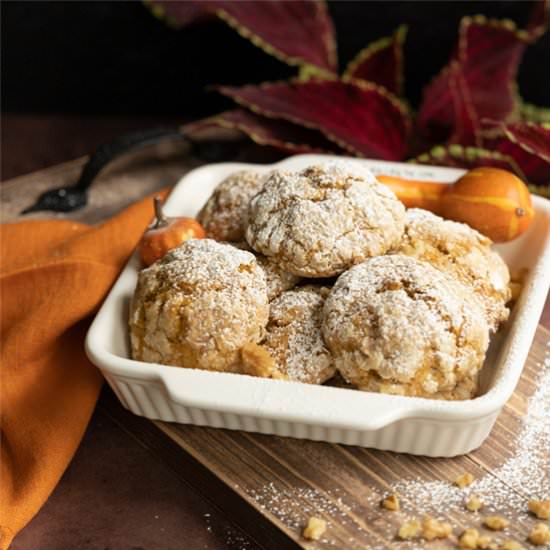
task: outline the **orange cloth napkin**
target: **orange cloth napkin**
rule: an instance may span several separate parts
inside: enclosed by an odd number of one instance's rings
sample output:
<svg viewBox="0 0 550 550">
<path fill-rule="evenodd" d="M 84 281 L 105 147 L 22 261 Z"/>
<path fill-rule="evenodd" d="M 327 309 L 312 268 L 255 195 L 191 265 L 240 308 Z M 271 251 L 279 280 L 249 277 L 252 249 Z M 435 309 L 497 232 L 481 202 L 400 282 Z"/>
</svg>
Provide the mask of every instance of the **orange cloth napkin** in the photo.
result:
<svg viewBox="0 0 550 550">
<path fill-rule="evenodd" d="M 85 358 L 84 338 L 89 323 L 139 239 L 145 227 L 153 215 L 152 200 L 147 198 L 129 208 L 104 224 L 94 227 L 68 221 L 33 221 L 1 225 L 0 253 L 1 345 L 0 388 L 1 465 L 0 474 L 0 548 L 6 549 L 13 538 L 35 515 L 51 493 L 75 453 L 93 411 L 102 382 L 101 373 Z"/>
</svg>

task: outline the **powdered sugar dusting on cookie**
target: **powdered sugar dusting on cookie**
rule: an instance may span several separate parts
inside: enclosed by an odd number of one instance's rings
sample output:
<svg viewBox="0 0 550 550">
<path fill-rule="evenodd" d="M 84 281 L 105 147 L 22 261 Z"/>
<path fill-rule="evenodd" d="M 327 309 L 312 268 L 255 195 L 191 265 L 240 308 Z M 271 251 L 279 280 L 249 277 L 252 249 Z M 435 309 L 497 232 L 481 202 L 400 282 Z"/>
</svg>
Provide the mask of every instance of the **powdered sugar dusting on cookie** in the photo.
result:
<svg viewBox="0 0 550 550">
<path fill-rule="evenodd" d="M 265 176 L 257 172 L 249 170 L 243 170 L 230 175 L 217 186 L 211 196 L 198 214 L 197 218 L 204 228 L 209 237 L 222 241 L 243 241 L 247 224 L 248 206 L 251 198 L 261 190 Z"/>
<path fill-rule="evenodd" d="M 401 244 L 395 252 L 408 255 L 427 262 L 439 269 L 448 273 L 473 290 L 477 299 L 484 307 L 490 327 L 495 330 L 500 323 L 507 319 L 509 312 L 505 305 L 511 296 L 509 286 L 510 276 L 507 266 L 500 256 L 490 248 L 491 243 L 489 239 L 465 224 L 447 220 L 421 209 L 409 209 L 406 214 L 405 230 Z"/>
<path fill-rule="evenodd" d="M 249 223 L 246 233 L 246 239 L 253 248 L 278 262 L 284 269 L 297 275 L 309 277 L 325 277 L 337 274 L 369 257 L 383 254 L 400 241 L 404 225 L 404 207 L 391 191 L 377 182 L 371 173 L 355 168 L 349 171 L 336 162 L 326 165 L 312 166 L 299 172 L 274 171 L 266 180 L 263 190 L 251 200 L 249 211 Z"/>
<path fill-rule="evenodd" d="M 326 288 L 309 285 L 285 292 L 270 304 L 270 316 L 265 339 L 263 344 L 275 360 L 279 370 L 291 380 L 307 383 L 320 384 L 332 377 L 335 373 L 334 363 L 332 357 L 323 340 L 321 332 L 322 314 L 324 299 L 328 292 Z"/>
<path fill-rule="evenodd" d="M 268 316 L 268 305 L 266 279 L 253 254 L 209 239 L 187 241 L 181 246 L 171 251 L 160 260 L 140 273 L 131 308 L 130 323 L 133 356 L 137 359 L 171 365 L 238 372 L 240 367 L 239 349 L 247 343 L 257 343 L 263 336 Z"/>
<path fill-rule="evenodd" d="M 340 276 L 326 302 L 323 327 L 325 340 L 333 353 L 338 369 L 347 381 L 364 389 L 400 394 L 453 399 L 469 398 L 475 392 L 478 374 L 488 343 L 488 328 L 481 310 L 468 290 L 428 264 L 405 256 L 393 255 L 374 258 L 354 267 Z"/>
</svg>

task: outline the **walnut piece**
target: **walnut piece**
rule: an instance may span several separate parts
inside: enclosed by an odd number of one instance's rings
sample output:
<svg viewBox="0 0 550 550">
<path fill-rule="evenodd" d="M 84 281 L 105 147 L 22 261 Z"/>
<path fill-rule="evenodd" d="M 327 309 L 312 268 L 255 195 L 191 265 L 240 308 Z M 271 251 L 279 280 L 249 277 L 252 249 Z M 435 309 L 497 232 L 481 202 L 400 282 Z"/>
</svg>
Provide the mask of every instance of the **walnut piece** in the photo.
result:
<svg viewBox="0 0 550 550">
<path fill-rule="evenodd" d="M 422 531 L 422 537 L 429 541 L 436 539 L 441 539 L 446 538 L 452 534 L 452 527 L 449 523 L 436 520 L 428 516 L 423 520 Z"/>
<path fill-rule="evenodd" d="M 478 541 L 480 537 L 477 529 L 473 528 L 467 528 L 462 534 L 459 538 L 459 546 L 462 548 L 473 549 L 477 548 Z"/>
<path fill-rule="evenodd" d="M 398 498 L 397 495 L 392 494 L 385 498 L 381 501 L 381 506 L 386 509 L 392 511 L 399 511 L 400 509 L 400 503 Z"/>
<path fill-rule="evenodd" d="M 550 529 L 548 525 L 541 523 L 537 523 L 531 530 L 528 537 L 529 542 L 535 545 L 542 545 L 550 541 Z"/>
<path fill-rule="evenodd" d="M 483 524 L 491 530 L 502 530 L 509 526 L 510 521 L 501 516 L 488 516 L 484 519 Z"/>
<path fill-rule="evenodd" d="M 489 549 L 492 543 L 492 539 L 489 535 L 484 535 L 479 537 L 477 541 L 477 548 L 484 549 Z"/>
<path fill-rule="evenodd" d="M 473 482 L 475 478 L 474 477 L 471 473 L 467 472 L 455 478 L 453 484 L 460 488 L 464 488 L 468 486 Z"/>
<path fill-rule="evenodd" d="M 474 495 L 469 498 L 465 504 L 466 509 L 473 512 L 480 510 L 484 505 L 483 501 L 478 497 L 478 496 Z"/>
<path fill-rule="evenodd" d="M 522 550 L 522 547 L 520 543 L 516 541 L 509 539 L 503 542 L 502 546 L 502 550 Z"/>
<path fill-rule="evenodd" d="M 302 536 L 307 540 L 320 540 L 321 536 L 325 533 L 327 526 L 326 521 L 320 518 L 313 516 L 309 518 L 307 526 L 303 529 Z"/>
<path fill-rule="evenodd" d="M 528 503 L 528 507 L 529 511 L 533 513 L 537 518 L 542 519 L 550 519 L 550 500 L 530 500 Z"/>
<path fill-rule="evenodd" d="M 403 540 L 408 540 L 417 537 L 420 531 L 421 527 L 420 522 L 416 520 L 406 522 L 402 523 L 398 531 L 398 537 Z"/>
</svg>

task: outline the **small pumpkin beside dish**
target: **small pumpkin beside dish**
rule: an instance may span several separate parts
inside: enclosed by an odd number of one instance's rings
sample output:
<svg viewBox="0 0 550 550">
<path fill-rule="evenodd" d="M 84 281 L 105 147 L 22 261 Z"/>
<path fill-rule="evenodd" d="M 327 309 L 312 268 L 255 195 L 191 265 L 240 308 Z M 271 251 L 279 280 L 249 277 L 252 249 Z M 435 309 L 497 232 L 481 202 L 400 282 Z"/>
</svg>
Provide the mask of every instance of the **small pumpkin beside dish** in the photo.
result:
<svg viewBox="0 0 550 550">
<path fill-rule="evenodd" d="M 205 238 L 206 234 L 202 226 L 195 219 L 186 217 L 169 217 L 165 216 L 162 210 L 161 201 L 159 197 L 154 197 L 155 219 L 145 232 L 138 246 L 138 250 L 143 263 L 148 266 L 164 256 L 168 251 L 180 245 L 188 239 L 200 239 Z"/>
</svg>

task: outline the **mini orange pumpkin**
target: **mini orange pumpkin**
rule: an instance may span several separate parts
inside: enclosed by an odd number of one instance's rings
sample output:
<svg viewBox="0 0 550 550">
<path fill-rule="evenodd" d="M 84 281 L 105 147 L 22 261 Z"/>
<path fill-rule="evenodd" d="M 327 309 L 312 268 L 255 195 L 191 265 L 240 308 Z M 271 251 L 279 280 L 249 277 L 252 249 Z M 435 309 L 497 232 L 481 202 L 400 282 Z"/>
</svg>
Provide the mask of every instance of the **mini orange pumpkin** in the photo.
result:
<svg viewBox="0 0 550 550">
<path fill-rule="evenodd" d="M 534 213 L 528 188 L 517 176 L 505 170 L 489 167 L 480 167 L 469 171 L 452 184 L 446 185 L 432 182 L 408 180 L 389 176 L 378 176 L 379 181 L 390 187 L 407 207 L 425 208 L 445 218 L 465 223 L 484 234 L 495 242 L 503 242 L 515 239 L 526 231 L 533 219 Z"/>
<path fill-rule="evenodd" d="M 155 219 L 153 223 L 145 232 L 138 246 L 138 250 L 143 263 L 148 266 L 164 256 L 168 251 L 178 246 L 188 239 L 201 239 L 206 236 L 205 231 L 201 225 L 194 218 L 180 217 L 166 217 L 162 210 L 160 197 L 154 197 Z"/>
</svg>

